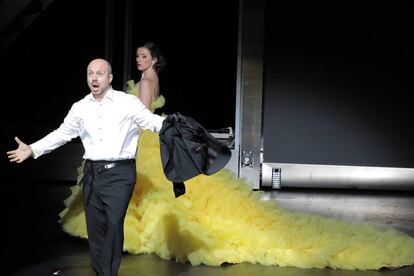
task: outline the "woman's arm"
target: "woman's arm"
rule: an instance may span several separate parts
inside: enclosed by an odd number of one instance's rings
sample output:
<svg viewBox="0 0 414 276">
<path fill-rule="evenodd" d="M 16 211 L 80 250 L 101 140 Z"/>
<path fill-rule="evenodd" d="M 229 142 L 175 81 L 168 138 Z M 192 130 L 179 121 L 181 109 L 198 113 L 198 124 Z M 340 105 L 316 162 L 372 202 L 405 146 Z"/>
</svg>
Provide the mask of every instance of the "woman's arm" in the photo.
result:
<svg viewBox="0 0 414 276">
<path fill-rule="evenodd" d="M 142 79 L 139 84 L 139 98 L 144 105 L 149 109 L 153 100 L 155 85 L 153 82 L 148 79 Z"/>
</svg>

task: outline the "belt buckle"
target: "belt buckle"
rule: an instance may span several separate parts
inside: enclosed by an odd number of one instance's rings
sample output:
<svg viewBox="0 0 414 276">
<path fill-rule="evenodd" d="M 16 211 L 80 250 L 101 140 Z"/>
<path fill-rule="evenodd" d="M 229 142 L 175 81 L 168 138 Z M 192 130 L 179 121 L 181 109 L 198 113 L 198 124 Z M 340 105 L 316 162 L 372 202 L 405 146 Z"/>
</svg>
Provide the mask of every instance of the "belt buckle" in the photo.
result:
<svg viewBox="0 0 414 276">
<path fill-rule="evenodd" d="M 116 163 L 114 162 L 110 163 L 109 163 L 102 166 L 98 168 L 97 169 L 98 173 L 102 173 L 109 169 L 110 169 L 116 166 Z"/>
<path fill-rule="evenodd" d="M 105 164 L 104 167 L 106 170 L 110 169 L 116 166 L 116 164 L 114 161 L 113 163 Z"/>
</svg>

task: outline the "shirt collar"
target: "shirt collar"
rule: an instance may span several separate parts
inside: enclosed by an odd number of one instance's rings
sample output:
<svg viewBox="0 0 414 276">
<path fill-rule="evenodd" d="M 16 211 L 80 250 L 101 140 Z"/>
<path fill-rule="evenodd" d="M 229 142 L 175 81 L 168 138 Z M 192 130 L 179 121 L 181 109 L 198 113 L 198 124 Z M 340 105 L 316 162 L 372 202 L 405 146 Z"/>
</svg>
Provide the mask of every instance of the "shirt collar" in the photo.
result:
<svg viewBox="0 0 414 276">
<path fill-rule="evenodd" d="M 107 91 L 103 99 L 102 100 L 104 101 L 109 100 L 113 101 L 114 97 L 114 91 L 112 87 L 113 86 L 110 86 Z M 88 101 L 96 101 L 92 94 L 92 92 L 90 92 L 86 97 Z"/>
</svg>

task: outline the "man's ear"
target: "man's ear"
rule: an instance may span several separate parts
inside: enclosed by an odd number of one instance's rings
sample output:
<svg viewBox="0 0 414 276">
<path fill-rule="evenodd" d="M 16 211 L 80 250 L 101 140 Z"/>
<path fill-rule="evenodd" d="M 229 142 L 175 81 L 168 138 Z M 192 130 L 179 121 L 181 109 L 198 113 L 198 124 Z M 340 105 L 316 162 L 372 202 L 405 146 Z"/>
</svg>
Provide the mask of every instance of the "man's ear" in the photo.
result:
<svg viewBox="0 0 414 276">
<path fill-rule="evenodd" d="M 113 74 L 109 74 L 109 83 L 111 83 L 113 78 Z"/>
</svg>

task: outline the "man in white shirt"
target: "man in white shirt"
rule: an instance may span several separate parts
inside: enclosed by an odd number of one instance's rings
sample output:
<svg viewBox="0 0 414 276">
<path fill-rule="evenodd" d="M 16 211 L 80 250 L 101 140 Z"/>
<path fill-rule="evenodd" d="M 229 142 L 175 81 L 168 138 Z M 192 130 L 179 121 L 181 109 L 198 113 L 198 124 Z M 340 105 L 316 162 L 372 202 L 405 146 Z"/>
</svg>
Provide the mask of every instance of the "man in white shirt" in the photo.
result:
<svg viewBox="0 0 414 276">
<path fill-rule="evenodd" d="M 110 64 L 105 59 L 95 59 L 90 62 L 87 68 L 87 81 L 91 92 L 81 100 L 73 104 L 71 108 L 60 127 L 38 141 L 29 146 L 15 137 L 18 149 L 7 152 L 10 162 L 20 163 L 32 156 L 36 158 L 61 146 L 77 136 L 81 138 L 85 151 L 84 157 L 85 163 L 83 187 L 85 211 L 89 245 L 93 268 L 98 275 L 112 276 L 117 275 L 121 261 L 124 236 L 123 226 L 125 214 L 134 188 L 136 176 L 135 161 L 140 128 L 159 132 L 162 127 L 164 117 L 151 113 L 137 97 L 112 89 L 111 84 L 113 77 Z"/>
</svg>

